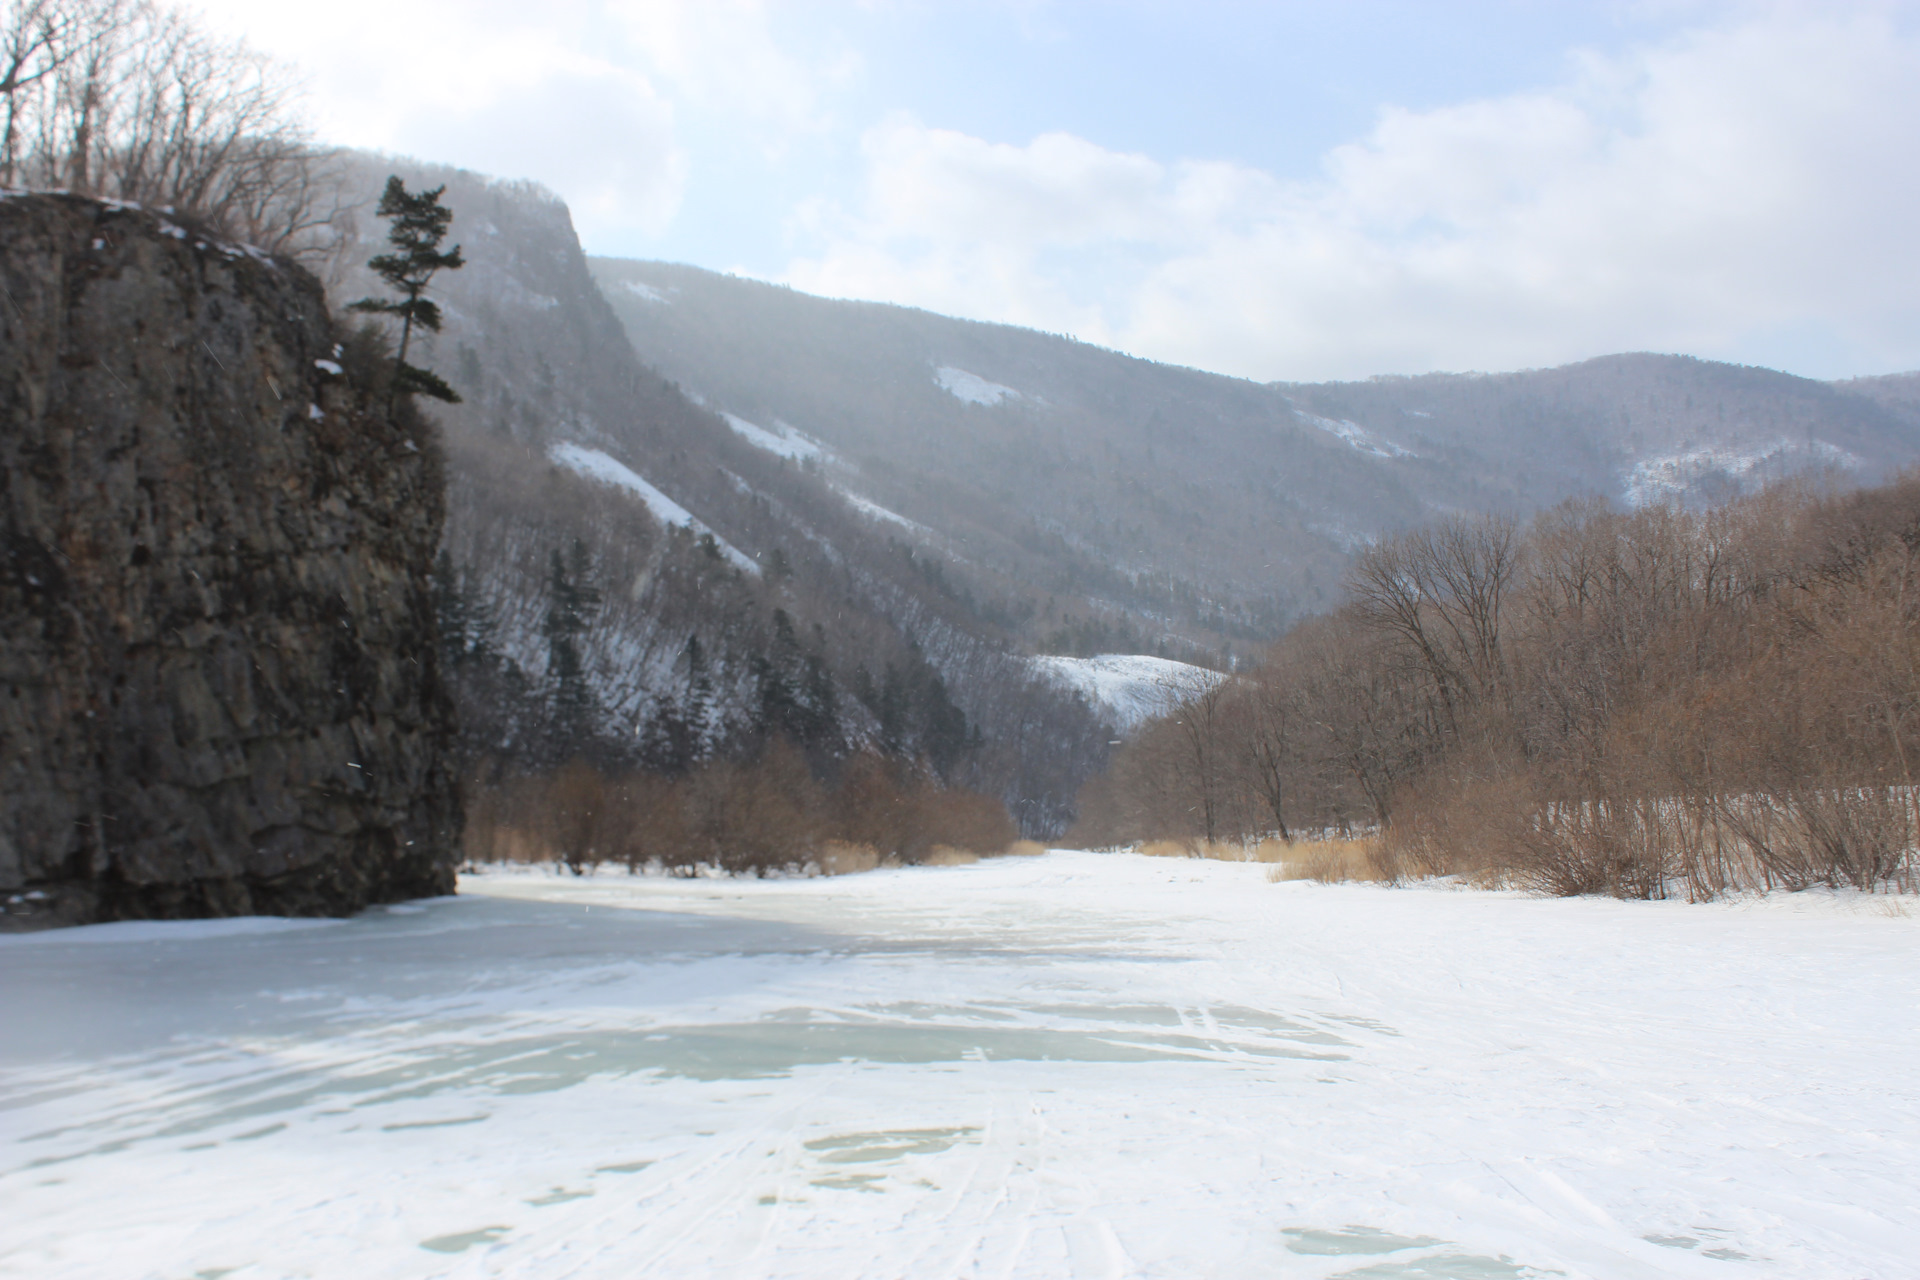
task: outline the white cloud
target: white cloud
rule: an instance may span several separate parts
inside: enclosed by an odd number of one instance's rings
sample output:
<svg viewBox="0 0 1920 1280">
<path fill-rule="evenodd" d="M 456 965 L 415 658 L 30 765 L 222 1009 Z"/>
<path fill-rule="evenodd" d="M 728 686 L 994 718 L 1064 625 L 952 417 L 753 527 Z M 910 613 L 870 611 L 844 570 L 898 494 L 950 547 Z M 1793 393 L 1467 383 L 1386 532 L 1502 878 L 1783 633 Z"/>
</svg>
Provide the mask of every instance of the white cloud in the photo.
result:
<svg viewBox="0 0 1920 1280">
<path fill-rule="evenodd" d="M 678 107 L 746 121 L 771 141 L 821 120 L 814 86 L 841 73 L 840 63 L 813 71 L 779 52 L 762 7 L 734 0 L 483 0 L 337 0 L 321 14 L 310 7 L 246 0 L 208 0 L 203 8 L 211 24 L 293 65 L 304 75 L 315 129 L 328 142 L 415 155 L 504 177 L 535 179 L 567 198 L 584 239 L 613 241 L 662 232 L 680 209 L 690 161 L 676 134 Z"/>
<path fill-rule="evenodd" d="M 770 145 L 776 146 L 794 131 L 823 129 L 827 122 L 820 100 L 819 84 L 845 78 L 855 64 L 846 53 L 821 66 L 810 66 L 779 47 L 765 5 L 757 0 L 608 0 L 607 11 L 658 76 L 673 86 L 675 93 L 696 106 L 751 120 Z"/>
<path fill-rule="evenodd" d="M 1626 349 L 1680 350 L 1833 376 L 1920 364 L 1920 242 L 1910 233 L 1920 194 L 1920 48 L 1875 13 L 1832 18 L 1781 11 L 1610 58 L 1580 57 L 1564 83 L 1545 90 L 1419 112 L 1388 108 L 1367 137 L 1329 153 L 1317 180 L 1291 183 L 1243 166 L 1213 162 L 1161 163 L 1058 133 L 1008 147 L 896 117 L 866 135 L 867 187 L 855 210 L 817 203 L 797 223 L 820 247 L 788 267 L 795 286 L 1065 330 L 1142 354 L 1262 378 L 1315 378 L 1430 369 L 1527 367 Z"/>
</svg>

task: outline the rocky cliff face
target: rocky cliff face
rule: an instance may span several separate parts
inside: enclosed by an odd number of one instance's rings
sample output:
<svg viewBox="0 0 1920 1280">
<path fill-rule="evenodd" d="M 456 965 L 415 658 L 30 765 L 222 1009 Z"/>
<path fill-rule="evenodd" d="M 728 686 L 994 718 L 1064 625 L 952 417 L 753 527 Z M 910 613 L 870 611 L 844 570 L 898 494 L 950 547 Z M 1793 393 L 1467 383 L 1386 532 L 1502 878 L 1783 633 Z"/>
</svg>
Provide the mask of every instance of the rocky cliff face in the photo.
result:
<svg viewBox="0 0 1920 1280">
<path fill-rule="evenodd" d="M 0 684 L 0 902 L 8 925 L 253 913 L 343 914 L 377 901 L 451 891 L 458 807 L 447 765 L 452 716 L 437 673 L 428 573 L 444 514 L 439 454 L 408 410 L 391 422 L 351 384 L 319 286 L 300 269 L 207 241 L 155 214 L 62 196 L 0 197 Z"/>
</svg>

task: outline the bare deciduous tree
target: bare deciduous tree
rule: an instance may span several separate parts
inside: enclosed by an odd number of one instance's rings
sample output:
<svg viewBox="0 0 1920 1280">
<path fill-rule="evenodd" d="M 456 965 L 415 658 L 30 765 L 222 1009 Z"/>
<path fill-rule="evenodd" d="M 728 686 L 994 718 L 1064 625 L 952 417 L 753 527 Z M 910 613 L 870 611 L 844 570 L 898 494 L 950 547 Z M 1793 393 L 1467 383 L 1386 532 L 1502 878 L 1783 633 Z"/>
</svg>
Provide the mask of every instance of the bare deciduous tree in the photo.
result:
<svg viewBox="0 0 1920 1280">
<path fill-rule="evenodd" d="M 1254 671 L 1221 687 L 1217 709 L 1182 701 L 1171 716 L 1146 726 L 1119 755 L 1107 795 L 1108 839 L 1248 836 L 1310 823 L 1341 827 L 1354 817 L 1383 827 L 1387 861 L 1432 871 L 1469 871 L 1551 892 L 1710 896 L 1733 889 L 1829 885 L 1916 888 L 1920 805 L 1920 473 L 1876 490 L 1844 495 L 1781 487 L 1702 513 L 1660 506 L 1621 513 L 1598 502 L 1572 503 L 1539 516 L 1524 535 L 1507 520 L 1454 520 L 1373 547 L 1352 570 L 1350 606 L 1294 628 Z"/>
<path fill-rule="evenodd" d="M 314 145 L 292 110 L 295 91 L 285 68 L 242 44 L 217 40 L 183 12 L 145 0 L 20 0 L 0 20 L 0 92 L 5 98 L 0 134 L 0 180 L 9 185 L 62 190 L 174 210 L 220 234 L 277 252 L 311 252 L 323 249 L 327 230 L 342 211 L 327 174 L 330 153 Z"/>
</svg>

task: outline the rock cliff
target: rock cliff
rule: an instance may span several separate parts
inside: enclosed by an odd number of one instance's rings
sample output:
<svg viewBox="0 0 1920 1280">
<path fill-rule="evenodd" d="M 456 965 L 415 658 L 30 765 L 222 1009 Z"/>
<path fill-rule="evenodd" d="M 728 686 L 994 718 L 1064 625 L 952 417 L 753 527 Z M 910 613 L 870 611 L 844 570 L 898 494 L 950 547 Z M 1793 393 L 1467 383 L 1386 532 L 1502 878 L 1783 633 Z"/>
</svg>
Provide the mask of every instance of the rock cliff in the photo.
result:
<svg viewBox="0 0 1920 1280">
<path fill-rule="evenodd" d="M 447 762 L 453 718 L 437 672 L 428 570 L 442 527 L 444 486 L 438 450 L 407 406 L 389 419 L 351 377 L 317 282 L 297 267 L 205 239 L 157 214 L 62 195 L 0 197 L 0 805 L 0 919 L 12 927 L 118 919 L 247 914 L 345 914 L 373 902 L 452 891 L 458 804 Z"/>
</svg>

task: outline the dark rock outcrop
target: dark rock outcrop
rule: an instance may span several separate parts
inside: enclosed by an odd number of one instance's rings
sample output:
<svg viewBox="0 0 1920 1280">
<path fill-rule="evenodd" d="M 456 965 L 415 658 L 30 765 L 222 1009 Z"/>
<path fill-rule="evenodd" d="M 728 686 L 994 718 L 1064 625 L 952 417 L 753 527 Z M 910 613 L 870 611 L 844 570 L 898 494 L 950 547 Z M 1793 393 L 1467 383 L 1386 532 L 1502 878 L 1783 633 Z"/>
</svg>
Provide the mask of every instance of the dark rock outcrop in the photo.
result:
<svg viewBox="0 0 1920 1280">
<path fill-rule="evenodd" d="M 428 570 L 441 530 L 444 486 L 438 451 L 408 407 L 390 420 L 339 371 L 341 351 L 317 281 L 296 267 L 202 239 L 156 214 L 50 194 L 0 198 L 0 784 L 0 903 L 8 926 L 238 914 L 345 914 L 373 902 L 452 891 L 458 803 L 448 765 L 452 715 L 437 672 Z"/>
</svg>

